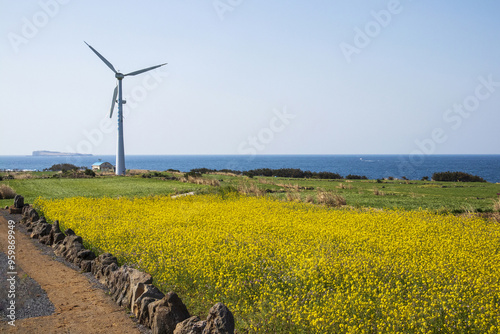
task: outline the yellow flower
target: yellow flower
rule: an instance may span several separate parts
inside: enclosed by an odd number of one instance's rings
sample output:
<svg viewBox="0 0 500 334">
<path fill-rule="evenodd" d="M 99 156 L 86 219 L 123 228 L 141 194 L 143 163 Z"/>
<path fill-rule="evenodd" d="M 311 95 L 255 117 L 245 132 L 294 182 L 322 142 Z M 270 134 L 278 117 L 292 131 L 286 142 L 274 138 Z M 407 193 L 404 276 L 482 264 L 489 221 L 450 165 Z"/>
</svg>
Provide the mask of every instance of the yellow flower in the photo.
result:
<svg viewBox="0 0 500 334">
<path fill-rule="evenodd" d="M 190 309 L 207 311 L 214 302 L 223 301 L 234 313 L 239 331 L 261 333 L 279 332 L 342 333 L 470 332 L 493 333 L 500 327 L 500 226 L 481 219 L 436 214 L 424 211 L 333 210 L 301 203 L 286 203 L 262 197 L 202 195 L 172 199 L 166 196 L 139 198 L 70 198 L 62 200 L 38 199 L 36 203 L 48 220 L 59 220 L 62 229 L 70 228 L 83 238 L 86 246 L 99 251 L 113 253 L 123 263 L 133 264 L 153 275 L 155 284 L 162 289 L 177 291 Z"/>
</svg>

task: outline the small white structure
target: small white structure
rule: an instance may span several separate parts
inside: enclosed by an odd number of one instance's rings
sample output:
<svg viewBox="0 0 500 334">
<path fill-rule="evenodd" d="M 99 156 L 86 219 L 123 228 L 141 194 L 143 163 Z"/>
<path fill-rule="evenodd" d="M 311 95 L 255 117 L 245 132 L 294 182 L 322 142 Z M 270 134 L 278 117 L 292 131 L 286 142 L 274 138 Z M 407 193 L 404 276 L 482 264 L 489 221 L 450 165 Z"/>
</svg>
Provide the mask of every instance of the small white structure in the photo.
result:
<svg viewBox="0 0 500 334">
<path fill-rule="evenodd" d="M 115 170 L 114 166 L 110 163 L 108 162 L 104 162 L 98 161 L 100 162 L 96 162 L 92 165 L 92 169 L 93 171 L 110 172 L 114 172 Z"/>
</svg>

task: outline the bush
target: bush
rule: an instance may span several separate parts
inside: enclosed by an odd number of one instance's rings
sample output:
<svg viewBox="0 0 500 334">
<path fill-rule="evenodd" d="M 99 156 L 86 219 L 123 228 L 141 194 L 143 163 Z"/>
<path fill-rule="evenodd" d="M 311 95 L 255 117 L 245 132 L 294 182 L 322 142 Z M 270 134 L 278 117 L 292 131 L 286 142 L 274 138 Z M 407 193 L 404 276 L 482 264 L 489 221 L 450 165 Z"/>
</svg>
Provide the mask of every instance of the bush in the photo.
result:
<svg viewBox="0 0 500 334">
<path fill-rule="evenodd" d="M 191 171 L 184 174 L 184 176 L 187 180 L 189 177 L 196 178 L 202 177 L 202 173 L 198 172 L 200 171 L 195 170 L 191 170 Z"/>
<path fill-rule="evenodd" d="M 303 171 L 299 169 L 289 168 L 273 169 L 265 168 L 260 169 L 250 170 L 243 173 L 243 175 L 250 177 L 258 176 L 271 177 L 296 178 L 306 178 L 329 179 L 342 179 L 342 176 L 340 174 L 329 172 L 319 172 Z"/>
<path fill-rule="evenodd" d="M 219 172 L 224 173 L 239 175 L 240 175 L 244 174 L 240 171 L 228 169 L 222 169 L 220 170 L 219 171 Z"/>
<path fill-rule="evenodd" d="M 188 173 L 202 174 L 207 174 L 212 173 L 217 171 L 217 170 L 205 168 L 198 168 L 194 169 L 190 169 L 192 170 Z"/>
<path fill-rule="evenodd" d="M 493 211 L 498 212 L 500 212 L 500 198 L 495 201 L 494 202 L 493 207 Z"/>
<path fill-rule="evenodd" d="M 65 172 L 68 171 L 77 170 L 78 168 L 78 167 L 72 164 L 62 163 L 64 164 L 55 164 L 53 165 L 49 168 L 44 169 L 44 171 L 61 171 Z"/>
<path fill-rule="evenodd" d="M 340 174 L 336 173 L 328 172 L 316 172 L 312 174 L 315 176 L 313 177 L 320 179 L 343 179 L 343 178 Z"/>
<path fill-rule="evenodd" d="M 337 194 L 335 194 L 331 192 L 327 192 L 322 190 L 318 190 L 317 195 L 317 200 L 318 204 L 322 204 L 331 207 L 340 207 L 347 204 L 345 198 Z"/>
<path fill-rule="evenodd" d="M 365 180 L 369 179 L 365 176 L 355 175 L 350 174 L 346 176 L 346 179 L 351 179 L 355 180 L 353 179 L 360 180 Z"/>
<path fill-rule="evenodd" d="M 84 174 L 88 176 L 95 177 L 96 175 L 96 173 L 92 170 L 87 168 L 87 170 L 86 168 Z"/>
<path fill-rule="evenodd" d="M 440 172 L 434 173 L 431 178 L 435 181 L 448 182 L 485 182 L 487 181 L 482 178 L 478 176 L 477 176 L 462 172 L 451 172 L 449 171 L 445 172 Z"/>
<path fill-rule="evenodd" d="M 10 187 L 4 184 L 0 185 L 0 199 L 12 199 L 16 196 L 16 192 Z"/>
</svg>

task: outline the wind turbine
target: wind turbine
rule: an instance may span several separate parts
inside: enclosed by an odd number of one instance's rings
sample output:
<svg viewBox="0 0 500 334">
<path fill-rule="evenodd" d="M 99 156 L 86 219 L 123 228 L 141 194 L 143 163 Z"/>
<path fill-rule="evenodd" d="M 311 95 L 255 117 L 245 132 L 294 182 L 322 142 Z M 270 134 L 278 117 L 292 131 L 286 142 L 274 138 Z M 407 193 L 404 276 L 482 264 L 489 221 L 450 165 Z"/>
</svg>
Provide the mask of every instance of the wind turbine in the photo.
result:
<svg viewBox="0 0 500 334">
<path fill-rule="evenodd" d="M 122 79 L 127 76 L 134 76 L 160 67 L 166 65 L 166 63 L 150 67 L 140 70 L 124 74 L 117 71 L 110 62 L 106 59 L 97 51 L 94 48 L 84 41 L 87 45 L 115 74 L 115 76 L 118 81 L 113 93 L 113 97 L 110 112 L 110 119 L 113 113 L 114 107 L 116 102 L 118 102 L 118 141 L 117 145 L 116 166 L 116 175 L 125 175 L 125 163 L 124 150 L 123 127 L 123 106 L 126 102 L 122 97 Z"/>
</svg>

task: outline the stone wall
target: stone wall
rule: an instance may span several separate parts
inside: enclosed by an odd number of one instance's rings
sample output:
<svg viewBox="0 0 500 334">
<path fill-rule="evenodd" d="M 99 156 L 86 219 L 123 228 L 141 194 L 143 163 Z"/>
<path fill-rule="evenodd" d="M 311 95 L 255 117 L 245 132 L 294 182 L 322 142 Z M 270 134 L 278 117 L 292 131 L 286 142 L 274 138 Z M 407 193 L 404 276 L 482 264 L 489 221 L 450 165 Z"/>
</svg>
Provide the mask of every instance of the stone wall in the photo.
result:
<svg viewBox="0 0 500 334">
<path fill-rule="evenodd" d="M 106 253 L 97 256 L 91 251 L 84 248 L 82 238 L 78 236 L 70 229 L 62 232 L 57 221 L 52 224 L 47 223 L 44 217 L 40 217 L 37 211 L 29 205 L 24 205 L 22 209 L 22 216 L 21 223 L 26 226 L 31 238 L 37 239 L 42 243 L 53 248 L 55 254 L 78 266 L 85 272 L 90 272 L 103 284 L 107 287 L 113 300 L 122 307 L 131 310 L 141 324 L 151 328 L 154 334 L 164 333 L 183 334 L 225 334 L 234 333 L 234 318 L 229 309 L 221 303 L 215 304 L 210 310 L 206 321 L 191 315 L 182 301 L 175 292 L 170 292 L 165 295 L 156 287 L 152 284 L 153 280 L 150 274 L 144 273 L 127 265 L 119 266 L 116 258 L 112 254 Z"/>
</svg>

